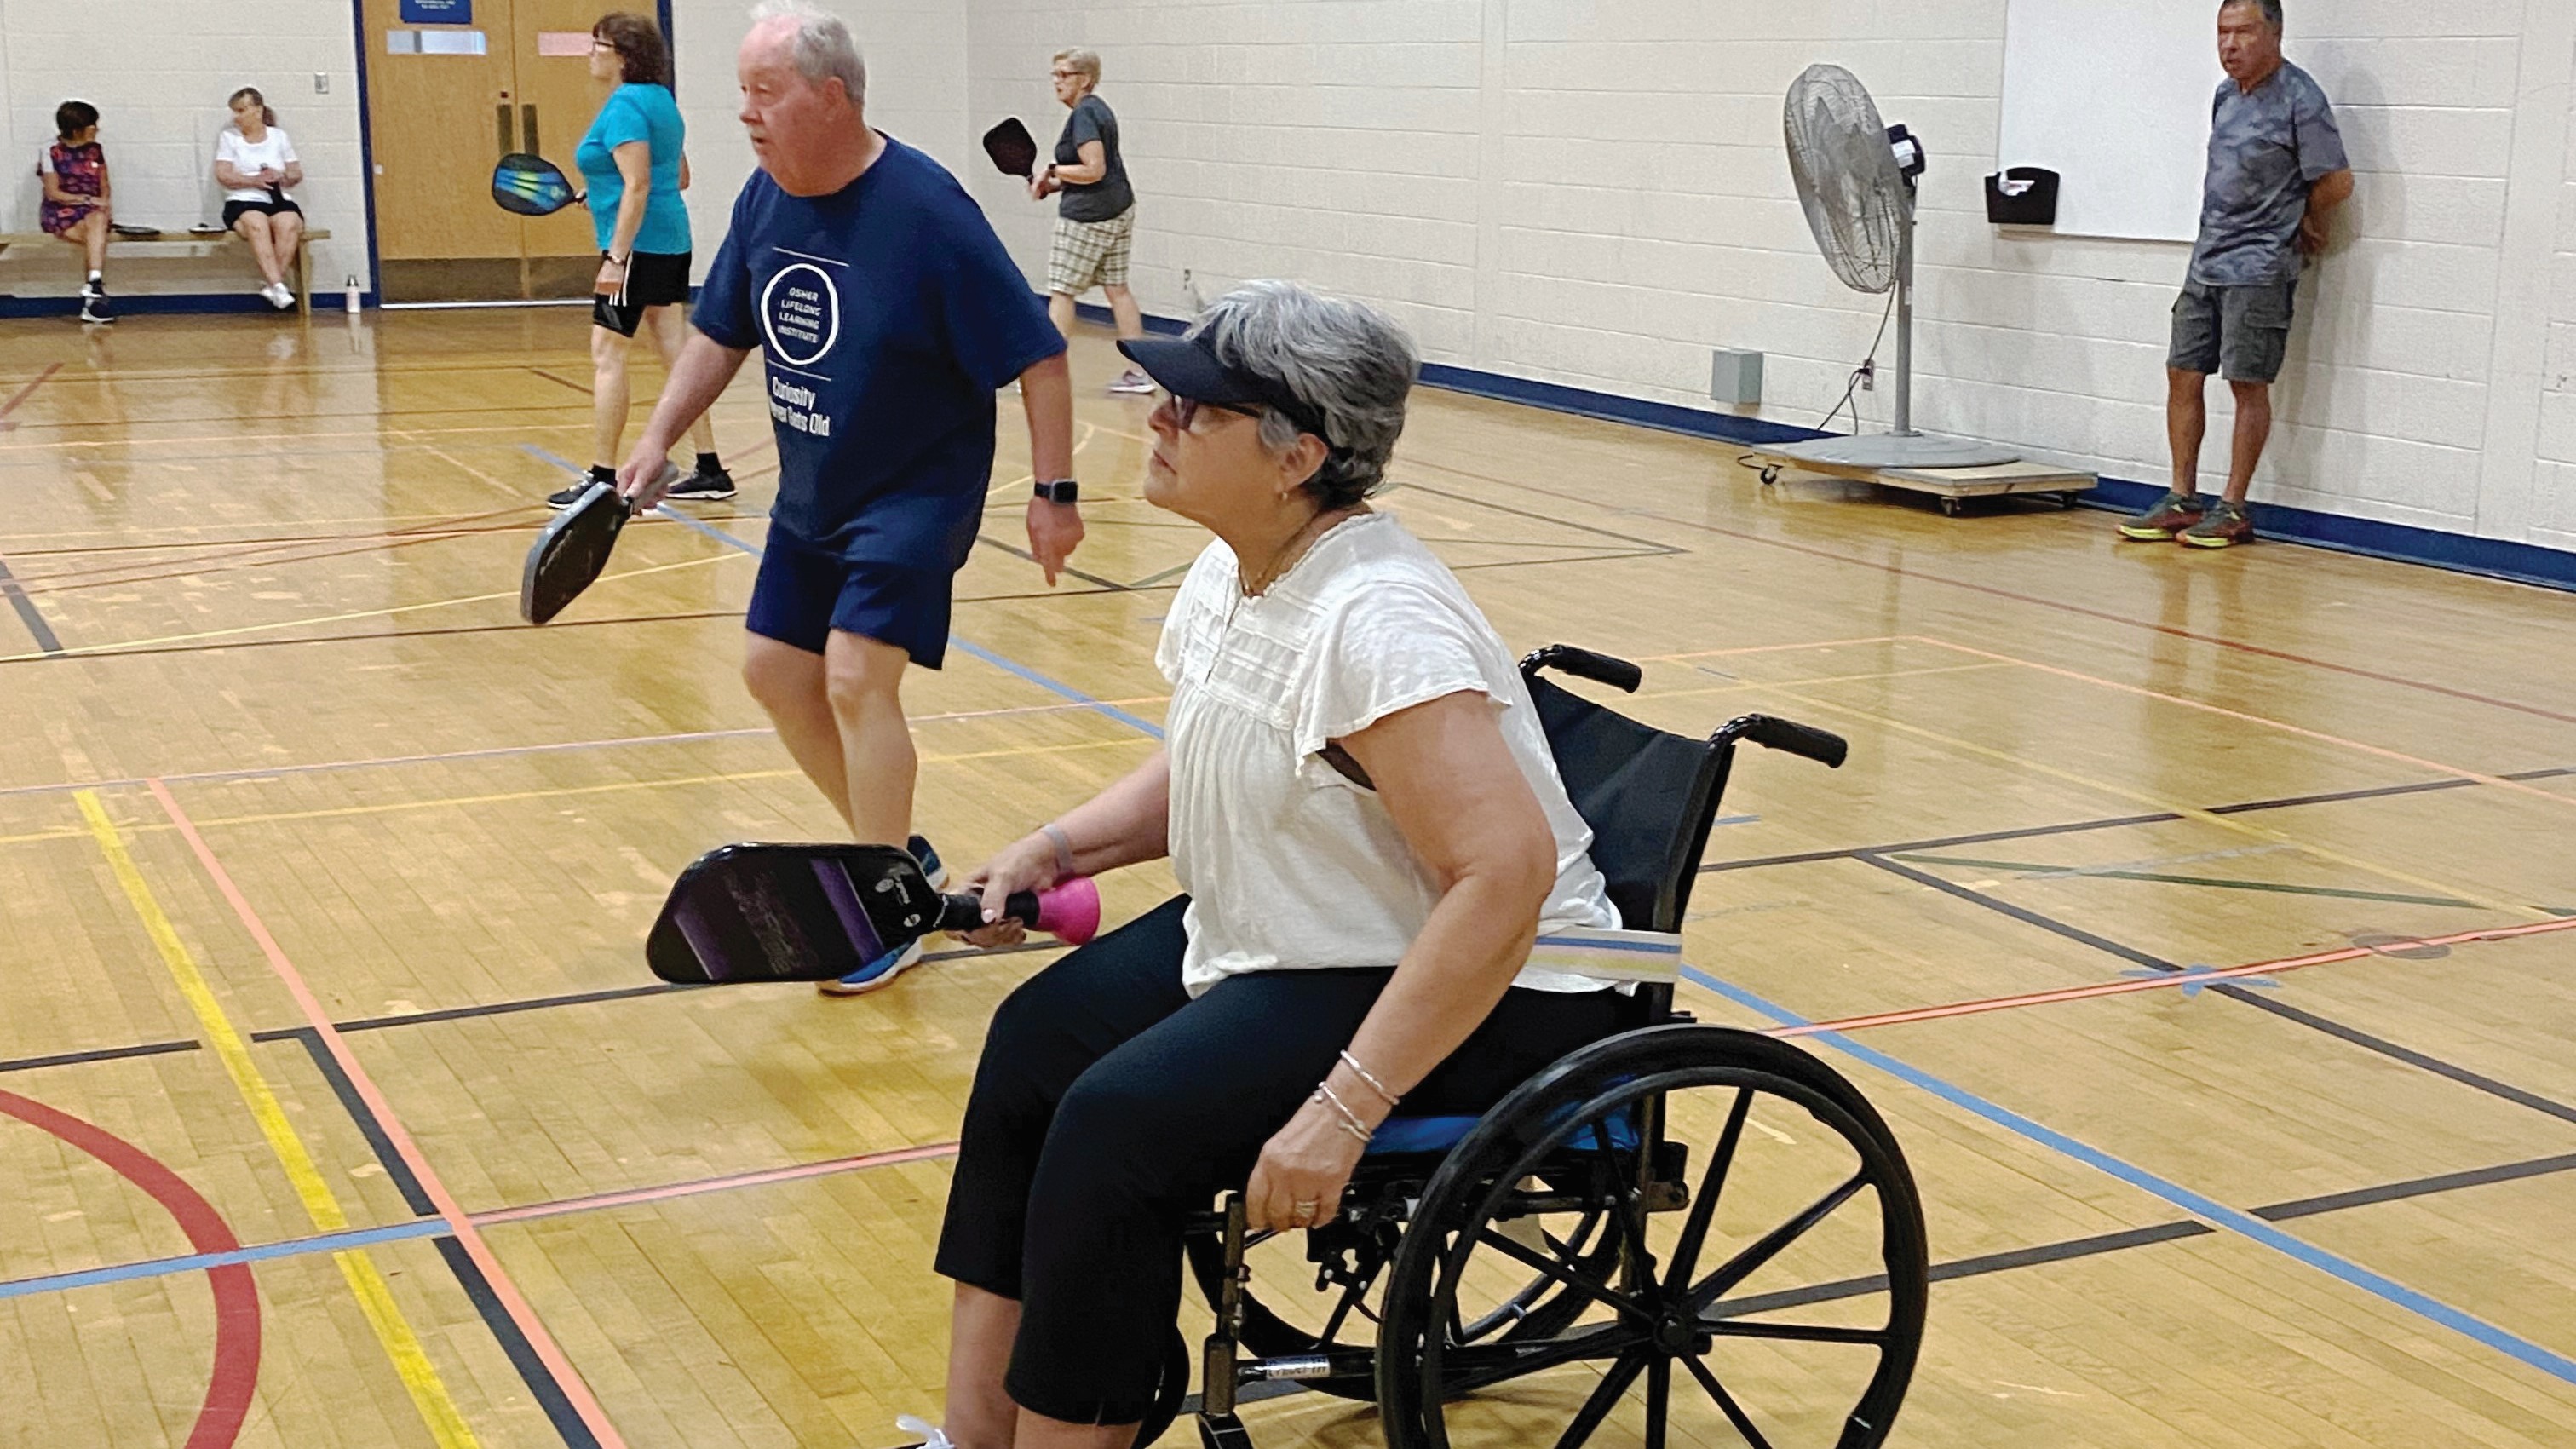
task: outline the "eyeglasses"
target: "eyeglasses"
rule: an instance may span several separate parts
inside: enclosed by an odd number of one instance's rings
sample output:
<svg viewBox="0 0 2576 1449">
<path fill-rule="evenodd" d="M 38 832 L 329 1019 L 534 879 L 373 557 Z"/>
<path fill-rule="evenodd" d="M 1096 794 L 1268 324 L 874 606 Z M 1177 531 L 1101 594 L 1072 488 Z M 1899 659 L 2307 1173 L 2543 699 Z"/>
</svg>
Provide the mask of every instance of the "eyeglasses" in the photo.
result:
<svg viewBox="0 0 2576 1449">
<path fill-rule="evenodd" d="M 1050 78 L 1059 80 L 1080 78 L 1083 73 L 1066 70 L 1053 70 Z"/>
<path fill-rule="evenodd" d="M 1167 393 L 1166 397 L 1177 429 L 1190 430 L 1195 417 L 1204 410 L 1245 417 L 1260 417 L 1261 408 L 1216 403 Z"/>
</svg>

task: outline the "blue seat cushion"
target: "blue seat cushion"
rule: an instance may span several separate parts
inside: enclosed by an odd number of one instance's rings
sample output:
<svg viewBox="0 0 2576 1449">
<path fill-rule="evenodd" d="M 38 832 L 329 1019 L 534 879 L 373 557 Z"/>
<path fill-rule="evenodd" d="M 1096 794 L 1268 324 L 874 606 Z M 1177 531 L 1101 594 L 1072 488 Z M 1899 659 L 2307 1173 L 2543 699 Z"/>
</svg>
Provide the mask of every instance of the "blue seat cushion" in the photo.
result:
<svg viewBox="0 0 2576 1449">
<path fill-rule="evenodd" d="M 1440 1116 L 1413 1118 L 1391 1118 L 1377 1128 L 1365 1153 L 1369 1156 L 1440 1153 L 1454 1147 L 1481 1119 L 1474 1116 Z M 1632 1150 L 1639 1141 L 1633 1115 L 1624 1112 L 1611 1120 L 1609 1131 L 1610 1144 L 1617 1150 Z M 1585 1131 L 1566 1145 L 1577 1152 L 1597 1148 L 1596 1135 Z"/>
</svg>

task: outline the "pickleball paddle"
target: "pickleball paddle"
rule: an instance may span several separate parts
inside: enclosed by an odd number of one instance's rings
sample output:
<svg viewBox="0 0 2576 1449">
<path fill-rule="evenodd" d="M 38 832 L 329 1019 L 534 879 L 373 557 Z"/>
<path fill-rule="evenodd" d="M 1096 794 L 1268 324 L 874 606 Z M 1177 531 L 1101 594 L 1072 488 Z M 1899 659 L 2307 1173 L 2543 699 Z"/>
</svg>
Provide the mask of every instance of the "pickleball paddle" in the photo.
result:
<svg viewBox="0 0 2576 1449">
<path fill-rule="evenodd" d="M 558 167 L 538 156 L 526 153 L 512 153 L 501 157 L 492 175 L 491 198 L 504 209 L 525 216 L 546 216 L 571 205 L 577 190 Z"/>
<path fill-rule="evenodd" d="M 647 962 L 659 979 L 684 984 L 817 981 L 841 978 L 936 931 L 967 931 L 983 925 L 981 900 L 973 894 L 941 895 L 909 852 L 889 846 L 843 844 L 733 844 L 712 850 L 690 865 L 675 883 L 646 942 Z M 1100 901 L 1095 883 L 1077 876 L 1046 892 L 1013 894 L 1006 903 L 1006 915 L 1076 946 L 1092 938 L 1100 923 Z"/>
<path fill-rule="evenodd" d="M 542 625 L 556 616 L 602 573 L 618 536 L 631 515 L 630 505 L 613 484 L 595 480 L 577 501 L 550 520 L 527 553 L 521 582 L 520 613 L 526 623 Z"/>
<path fill-rule="evenodd" d="M 1037 164 L 1038 152 L 1036 142 L 1024 124 L 1017 117 L 1007 117 L 983 134 L 982 145 L 988 156 L 1002 173 L 1026 181 Z"/>
</svg>

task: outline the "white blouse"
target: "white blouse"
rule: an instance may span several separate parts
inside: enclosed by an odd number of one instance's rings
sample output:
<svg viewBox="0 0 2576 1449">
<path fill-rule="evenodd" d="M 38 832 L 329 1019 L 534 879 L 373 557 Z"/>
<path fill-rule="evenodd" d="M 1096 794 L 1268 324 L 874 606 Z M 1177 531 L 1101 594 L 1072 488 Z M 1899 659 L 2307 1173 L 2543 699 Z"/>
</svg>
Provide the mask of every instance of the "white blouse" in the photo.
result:
<svg viewBox="0 0 2576 1449">
<path fill-rule="evenodd" d="M 286 133 L 278 127 L 270 126 L 259 143 L 248 142 L 237 129 L 227 127 L 218 134 L 217 160 L 230 163 L 242 176 L 255 176 L 262 168 L 272 168 L 283 174 L 289 165 L 299 159 Z M 264 201 L 270 197 L 266 187 L 227 188 L 227 201 Z"/>
<path fill-rule="evenodd" d="M 1228 975 L 1266 970 L 1396 966 L 1426 922 L 1441 894 L 1372 790 L 1356 785 L 1318 755 L 1328 741 L 1351 735 L 1392 713 L 1464 690 L 1483 694 L 1499 708 L 1503 736 L 1552 825 L 1559 867 L 1540 930 L 1620 925 L 1588 850 L 1592 834 L 1569 802 L 1528 691 L 1503 643 L 1447 567 L 1387 513 L 1365 513 L 1336 525 L 1259 598 L 1241 596 L 1236 558 L 1222 541 L 1210 542 L 1171 604 L 1156 663 L 1173 687 L 1167 742 L 1172 775 L 1168 841 L 1175 873 L 1189 895 L 1184 985 L 1194 998 Z M 1606 989 L 1601 980 L 1524 967 L 1514 985 L 1559 992 Z"/>
</svg>

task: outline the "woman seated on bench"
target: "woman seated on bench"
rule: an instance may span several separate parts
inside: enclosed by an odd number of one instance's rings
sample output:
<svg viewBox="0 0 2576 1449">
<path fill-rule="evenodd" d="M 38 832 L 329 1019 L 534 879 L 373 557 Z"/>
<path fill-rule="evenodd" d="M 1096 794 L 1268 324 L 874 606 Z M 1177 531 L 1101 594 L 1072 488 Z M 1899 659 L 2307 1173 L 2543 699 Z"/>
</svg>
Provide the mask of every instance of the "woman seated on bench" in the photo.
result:
<svg viewBox="0 0 2576 1449">
<path fill-rule="evenodd" d="M 303 184 L 304 173 L 292 143 L 257 89 L 245 87 L 232 94 L 227 103 L 234 123 L 219 134 L 214 176 L 226 189 L 223 224 L 243 237 L 251 248 L 266 283 L 258 293 L 280 311 L 294 307 L 296 298 L 285 278 L 296 258 L 304 221 L 299 205 L 287 196 L 285 189 Z"/>
<path fill-rule="evenodd" d="M 994 1016 L 967 1110 L 936 1266 L 956 1287 L 944 1438 L 964 1449 L 1126 1448 L 1151 1405 L 1180 1302 L 1182 1220 L 1246 1181 L 1250 1224 L 1286 1230 L 1329 1222 L 1372 1131 L 1402 1099 L 1407 1115 L 1478 1114 L 1548 1063 L 1623 1027 L 1622 998 L 1596 981 L 1523 967 L 1539 931 L 1618 924 L 1515 661 L 1452 574 L 1391 516 L 1372 511 L 1418 366 L 1408 340 L 1374 310 L 1277 282 L 1255 282 L 1217 301 L 1184 338 L 1124 341 L 1120 348 L 1170 394 L 1155 409 L 1146 499 L 1215 533 L 1171 604 L 1156 660 L 1172 686 L 1166 745 L 1129 776 L 1012 846 L 975 874 L 987 898 L 1169 855 L 1186 895 L 1063 959 L 1018 988 Z M 1017 939 L 1007 923 L 972 934 L 981 945 Z"/>
<path fill-rule="evenodd" d="M 67 99 L 56 111 L 58 139 L 39 155 L 39 170 L 43 196 L 39 220 L 44 231 L 86 251 L 87 273 L 81 295 L 80 320 L 94 324 L 114 321 L 102 274 L 113 217 L 107 163 L 98 140 L 99 112 L 87 102 Z"/>
</svg>

